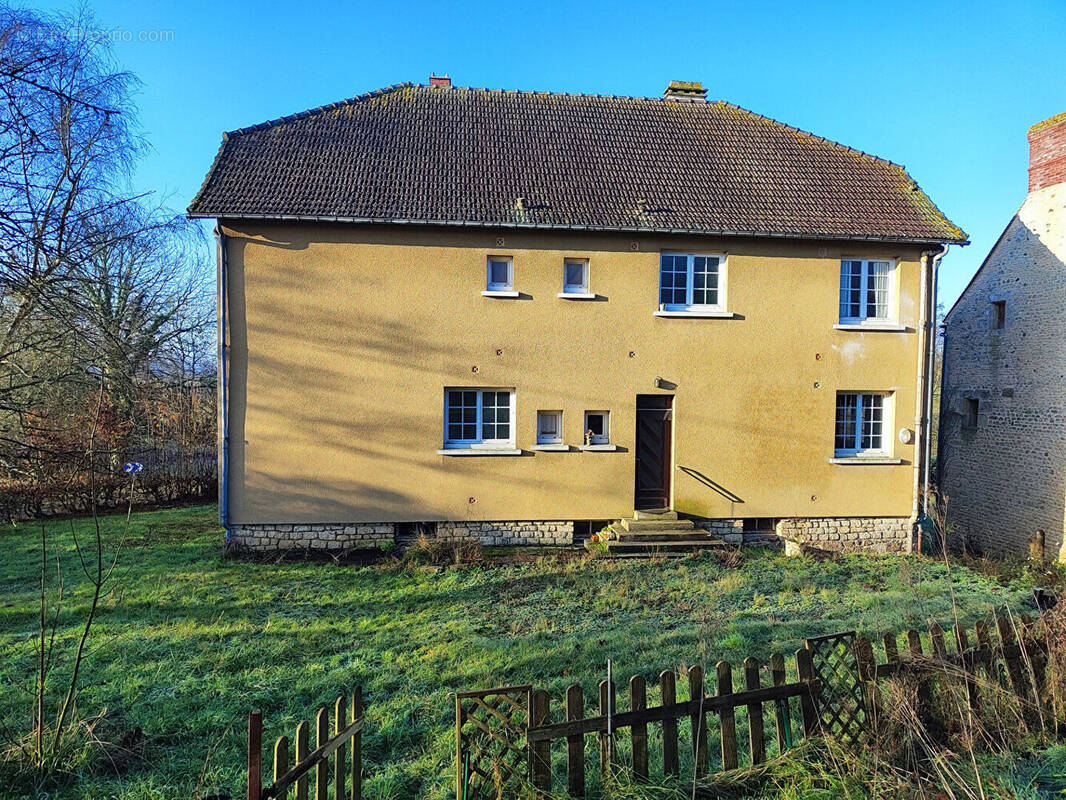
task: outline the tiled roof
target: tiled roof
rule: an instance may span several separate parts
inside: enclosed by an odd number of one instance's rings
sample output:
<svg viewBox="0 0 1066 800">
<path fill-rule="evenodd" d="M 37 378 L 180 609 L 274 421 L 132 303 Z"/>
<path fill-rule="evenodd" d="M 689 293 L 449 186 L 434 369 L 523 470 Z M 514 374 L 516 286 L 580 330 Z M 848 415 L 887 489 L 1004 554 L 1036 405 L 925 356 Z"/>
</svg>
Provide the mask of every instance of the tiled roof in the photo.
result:
<svg viewBox="0 0 1066 800">
<path fill-rule="evenodd" d="M 709 233 L 964 243 L 966 235 L 945 217 L 900 166 L 793 128 L 727 103 L 423 86 L 403 84 L 226 134 L 204 184 L 188 210 L 193 217 L 291 219 Z"/>
</svg>

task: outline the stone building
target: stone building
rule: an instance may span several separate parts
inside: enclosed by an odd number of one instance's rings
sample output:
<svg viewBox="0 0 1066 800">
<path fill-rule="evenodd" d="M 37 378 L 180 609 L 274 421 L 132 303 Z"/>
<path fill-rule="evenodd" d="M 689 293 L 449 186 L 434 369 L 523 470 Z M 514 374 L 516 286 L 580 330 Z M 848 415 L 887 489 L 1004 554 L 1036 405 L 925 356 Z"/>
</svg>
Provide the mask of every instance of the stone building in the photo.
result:
<svg viewBox="0 0 1066 800">
<path fill-rule="evenodd" d="M 939 468 L 942 490 L 948 497 L 949 540 L 987 553 L 1023 555 L 1043 531 L 1045 558 L 1062 557 L 1066 482 L 1066 195 L 1066 111 L 1030 128 L 1029 194 L 947 317 L 941 411 Z"/>
</svg>

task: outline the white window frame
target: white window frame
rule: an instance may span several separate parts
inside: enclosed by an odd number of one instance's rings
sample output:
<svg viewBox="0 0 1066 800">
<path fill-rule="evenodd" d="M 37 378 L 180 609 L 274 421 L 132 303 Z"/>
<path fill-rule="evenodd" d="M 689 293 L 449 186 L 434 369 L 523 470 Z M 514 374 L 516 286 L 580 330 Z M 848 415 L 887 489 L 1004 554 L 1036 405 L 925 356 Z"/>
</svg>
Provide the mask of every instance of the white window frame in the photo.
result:
<svg viewBox="0 0 1066 800">
<path fill-rule="evenodd" d="M 443 450 L 513 450 L 515 439 L 515 420 L 516 402 L 514 389 L 503 387 L 465 387 L 453 386 L 444 388 L 443 437 Z M 450 392 L 473 392 L 477 394 L 476 405 L 476 427 L 477 437 L 473 439 L 450 439 L 448 430 L 449 422 Z M 482 435 L 483 409 L 484 409 L 483 396 L 487 392 L 506 392 L 509 396 L 508 438 L 483 439 Z"/>
<path fill-rule="evenodd" d="M 838 308 L 839 324 L 845 326 L 874 326 L 895 325 L 898 321 L 897 297 L 898 261 L 894 258 L 871 258 L 843 257 L 840 261 L 840 268 L 838 290 Z M 868 293 L 873 263 L 887 263 L 885 316 L 880 317 L 871 315 L 868 299 Z M 844 263 L 860 263 L 859 316 L 845 315 L 844 284 Z M 851 306 L 850 297 L 846 304 Z"/>
<path fill-rule="evenodd" d="M 608 445 L 611 443 L 610 436 L 610 411 L 606 410 L 586 410 L 584 413 L 584 426 L 582 436 L 582 441 L 584 441 L 584 433 L 590 430 L 589 421 L 590 415 L 602 415 L 604 424 L 604 433 L 598 435 L 594 434 L 591 438 L 590 445 Z"/>
<path fill-rule="evenodd" d="M 561 298 L 572 299 L 589 299 L 596 296 L 589 292 L 590 274 L 590 261 L 586 258 L 565 258 L 563 269 L 563 290 L 557 296 Z M 567 272 L 570 265 L 580 265 L 582 269 L 582 284 L 568 284 L 567 279 Z"/>
<path fill-rule="evenodd" d="M 538 410 L 537 417 L 536 444 L 541 445 L 561 445 L 563 442 L 563 412 L 560 410 Z M 542 432 L 541 423 L 541 419 L 553 416 L 556 420 L 556 426 L 557 434 L 553 437 L 547 436 Z"/>
<path fill-rule="evenodd" d="M 692 253 L 665 251 L 660 253 L 659 278 L 657 286 L 658 316 L 710 316 L 733 317 L 726 310 L 727 254 L 722 253 Z M 686 295 L 684 304 L 662 302 L 663 280 L 663 261 L 664 257 L 686 257 Z M 717 259 L 717 304 L 694 303 L 694 275 L 696 258 L 710 258 Z"/>
<path fill-rule="evenodd" d="M 834 409 L 833 436 L 834 458 L 839 459 L 858 458 L 892 458 L 892 436 L 894 412 L 894 393 L 882 391 L 843 390 L 836 393 Z M 880 397 L 882 401 L 880 447 L 862 448 L 863 428 L 863 409 L 867 399 L 875 396 Z M 840 395 L 855 395 L 857 399 L 853 422 L 855 427 L 852 447 L 838 448 L 836 442 L 837 415 L 840 404 Z"/>
<path fill-rule="evenodd" d="M 486 259 L 486 287 L 481 295 L 492 297 L 518 297 L 518 293 L 514 289 L 514 260 L 512 256 L 490 255 Z M 507 283 L 492 282 L 492 263 L 505 263 L 507 267 Z"/>
</svg>

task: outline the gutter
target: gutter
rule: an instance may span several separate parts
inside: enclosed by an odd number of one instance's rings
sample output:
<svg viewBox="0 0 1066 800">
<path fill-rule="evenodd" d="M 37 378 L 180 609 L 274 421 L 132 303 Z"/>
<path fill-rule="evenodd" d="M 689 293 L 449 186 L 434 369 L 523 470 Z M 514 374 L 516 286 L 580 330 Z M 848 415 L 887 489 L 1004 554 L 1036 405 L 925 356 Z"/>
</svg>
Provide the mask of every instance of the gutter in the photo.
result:
<svg viewBox="0 0 1066 800">
<path fill-rule="evenodd" d="M 299 222 L 470 228 L 586 231 L 637 234 L 662 234 L 759 238 L 773 238 L 838 241 L 863 241 L 926 245 L 943 243 L 943 238 L 931 238 L 898 236 L 726 230 L 718 230 L 678 227 L 588 225 L 584 224 L 491 221 L 492 222 L 395 218 L 270 213 L 266 214 L 210 211 L 194 211 L 190 208 L 185 216 L 192 219 L 199 218 L 287 222 Z M 961 245 L 969 244 L 969 239 L 964 236 L 952 242 Z"/>
<path fill-rule="evenodd" d="M 228 523 L 228 400 L 228 310 L 226 240 L 220 223 L 216 223 L 214 230 L 218 248 L 217 265 L 218 339 L 218 423 L 219 437 L 218 441 L 219 459 L 219 522 L 226 530 L 226 539 L 228 543 L 230 535 Z"/>
</svg>

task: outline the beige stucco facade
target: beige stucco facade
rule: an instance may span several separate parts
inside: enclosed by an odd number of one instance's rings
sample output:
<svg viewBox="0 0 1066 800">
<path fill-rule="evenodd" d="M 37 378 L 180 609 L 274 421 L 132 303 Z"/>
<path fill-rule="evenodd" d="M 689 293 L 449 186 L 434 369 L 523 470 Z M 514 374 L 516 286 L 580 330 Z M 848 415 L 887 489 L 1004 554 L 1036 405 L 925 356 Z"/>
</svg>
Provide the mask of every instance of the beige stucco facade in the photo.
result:
<svg viewBox="0 0 1066 800">
<path fill-rule="evenodd" d="M 673 393 L 672 508 L 707 518 L 911 517 L 915 508 L 915 466 L 920 455 L 919 394 L 924 266 L 918 245 L 393 226 L 222 221 L 227 303 L 227 520 L 230 524 L 615 519 L 633 512 L 635 403 L 637 394 Z M 444 391 L 448 387 L 504 388 L 515 391 L 515 456 L 442 456 Z M 663 250 L 725 254 L 725 303 L 734 318 L 666 318 L 657 316 L 660 254 Z M 841 257 L 896 258 L 894 299 L 903 331 L 837 330 Z M 885 436 L 897 464 L 833 465 L 836 391 L 892 391 Z M 517 299 L 483 297 L 487 256 L 511 255 Z M 561 408 L 567 452 L 534 452 L 536 412 Z M 614 452 L 580 452 L 585 410 L 608 410 Z M 589 258 L 591 300 L 560 299 L 565 257 Z M 897 435 L 904 427 L 916 434 L 907 445 Z"/>
</svg>

